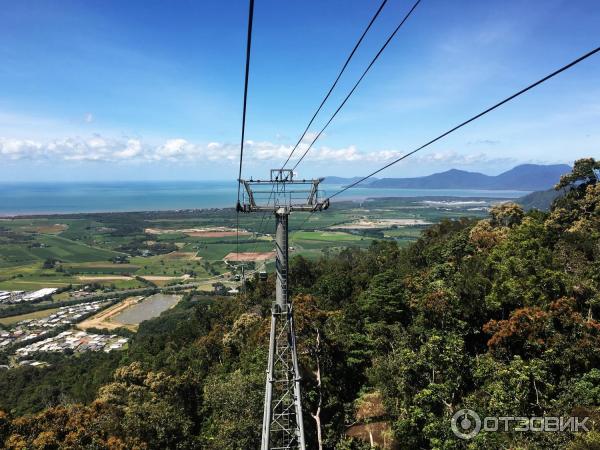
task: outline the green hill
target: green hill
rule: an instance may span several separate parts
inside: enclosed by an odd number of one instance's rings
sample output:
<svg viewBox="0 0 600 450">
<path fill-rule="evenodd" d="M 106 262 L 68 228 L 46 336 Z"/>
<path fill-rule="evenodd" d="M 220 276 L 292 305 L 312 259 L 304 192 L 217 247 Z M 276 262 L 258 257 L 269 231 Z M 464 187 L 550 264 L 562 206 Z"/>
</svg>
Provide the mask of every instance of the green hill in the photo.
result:
<svg viewBox="0 0 600 450">
<path fill-rule="evenodd" d="M 558 182 L 561 175 L 569 171 L 570 167 L 564 164 L 550 165 L 522 164 L 495 176 L 461 170 L 453 169 L 443 172 L 421 177 L 409 178 L 384 178 L 373 181 L 366 187 L 375 188 L 397 188 L 420 189 L 476 189 L 499 190 L 518 190 L 531 191 L 548 189 Z"/>
<path fill-rule="evenodd" d="M 550 189 L 543 191 L 536 191 L 529 194 L 518 199 L 517 201 L 525 210 L 538 209 L 542 211 L 546 211 L 550 210 L 551 206 L 555 199 L 562 194 L 554 189 Z"/>
</svg>

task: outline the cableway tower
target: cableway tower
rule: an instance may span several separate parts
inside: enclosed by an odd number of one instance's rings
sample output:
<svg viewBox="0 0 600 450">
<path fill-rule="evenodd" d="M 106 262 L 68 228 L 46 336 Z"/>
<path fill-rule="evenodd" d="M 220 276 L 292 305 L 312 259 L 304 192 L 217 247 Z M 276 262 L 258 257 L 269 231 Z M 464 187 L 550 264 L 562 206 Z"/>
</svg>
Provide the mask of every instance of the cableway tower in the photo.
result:
<svg viewBox="0 0 600 450">
<path fill-rule="evenodd" d="M 328 209 L 330 200 L 320 200 L 319 184 L 323 179 L 300 180 L 294 179 L 294 171 L 285 169 L 271 169 L 269 180 L 238 180 L 244 187 L 244 194 L 237 206 L 237 211 L 247 213 L 256 212 L 273 213 L 276 220 L 276 299 L 272 306 L 269 352 L 267 365 L 261 450 L 284 450 L 292 449 L 305 450 L 304 428 L 303 424 L 300 380 L 293 317 L 293 309 L 289 297 L 288 274 L 288 219 L 291 212 L 300 211 L 312 213 Z"/>
</svg>

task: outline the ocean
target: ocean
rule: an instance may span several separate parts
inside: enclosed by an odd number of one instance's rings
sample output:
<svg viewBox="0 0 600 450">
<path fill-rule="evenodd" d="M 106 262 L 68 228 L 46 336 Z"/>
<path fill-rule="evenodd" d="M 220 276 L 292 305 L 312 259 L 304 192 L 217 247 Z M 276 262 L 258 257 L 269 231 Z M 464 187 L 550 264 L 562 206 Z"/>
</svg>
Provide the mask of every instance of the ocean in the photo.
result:
<svg viewBox="0 0 600 450">
<path fill-rule="evenodd" d="M 226 181 L 187 181 L 177 182 L 161 181 L 159 182 L 91 182 L 87 183 L 47 182 L 0 183 L 0 216 L 40 214 L 166 210 L 235 207 L 237 195 L 237 186 L 235 182 Z M 362 200 L 367 198 L 388 197 L 412 197 L 435 196 L 498 198 L 517 198 L 529 193 L 524 191 L 505 191 L 450 189 L 383 189 L 353 188 L 334 198 L 334 200 Z M 342 186 L 323 184 L 324 193 L 330 195 L 339 190 Z"/>
</svg>

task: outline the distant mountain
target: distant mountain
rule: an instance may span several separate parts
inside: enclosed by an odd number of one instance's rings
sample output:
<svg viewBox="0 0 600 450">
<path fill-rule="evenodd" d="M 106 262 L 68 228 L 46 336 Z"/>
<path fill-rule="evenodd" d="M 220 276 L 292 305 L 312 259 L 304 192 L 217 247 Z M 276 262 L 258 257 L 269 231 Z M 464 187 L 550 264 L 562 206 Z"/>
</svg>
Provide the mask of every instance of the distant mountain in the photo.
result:
<svg viewBox="0 0 600 450">
<path fill-rule="evenodd" d="M 570 166 L 564 164 L 556 165 L 546 165 L 524 164 L 495 176 L 491 176 L 475 172 L 471 172 L 455 169 L 422 177 L 408 178 L 385 178 L 371 182 L 367 187 L 372 188 L 399 188 L 422 189 L 475 189 L 498 190 L 517 190 L 536 191 L 547 190 L 559 181 L 561 175 L 570 172 Z"/>
<path fill-rule="evenodd" d="M 543 211 L 549 211 L 552 204 L 554 200 L 562 194 L 561 192 L 553 189 L 548 190 L 531 192 L 531 193 L 516 200 L 525 210 L 537 209 Z"/>
<path fill-rule="evenodd" d="M 428 176 L 409 178 L 385 178 L 371 183 L 368 187 L 377 188 L 400 188 L 423 189 L 437 189 L 460 188 L 466 189 L 471 188 L 478 188 L 483 185 L 487 185 L 492 177 L 480 173 L 463 171 L 464 170 L 452 169 L 445 172 L 433 174 Z"/>
<path fill-rule="evenodd" d="M 495 189 L 543 190 L 545 190 L 553 187 L 559 181 L 561 176 L 571 171 L 571 167 L 565 164 L 551 165 L 546 165 L 524 164 L 516 167 L 495 177 L 496 178 Z M 518 188 L 513 186 L 519 186 Z"/>
</svg>

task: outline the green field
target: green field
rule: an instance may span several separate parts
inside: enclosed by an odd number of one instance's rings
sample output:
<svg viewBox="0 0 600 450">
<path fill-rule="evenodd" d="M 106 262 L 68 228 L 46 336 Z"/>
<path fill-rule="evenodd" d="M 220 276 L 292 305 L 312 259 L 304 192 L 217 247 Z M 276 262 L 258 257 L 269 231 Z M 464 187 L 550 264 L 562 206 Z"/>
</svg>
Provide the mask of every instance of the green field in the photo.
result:
<svg viewBox="0 0 600 450">
<path fill-rule="evenodd" d="M 0 222 L 0 290 L 32 290 L 44 287 L 60 287 L 90 283 L 79 277 L 140 276 L 180 277 L 186 274 L 191 275 L 190 281 L 203 282 L 232 269 L 222 261 L 226 255 L 237 251 L 244 252 L 271 252 L 274 247 L 273 237 L 274 221 L 268 214 L 263 221 L 261 214 L 241 214 L 239 227 L 252 233 L 240 236 L 239 248 L 235 236 L 213 237 L 192 237 L 178 230 L 189 228 L 226 227 L 235 229 L 236 215 L 232 209 L 133 213 L 84 214 L 4 220 Z M 355 202 L 346 201 L 333 203 L 329 210 L 310 215 L 308 222 L 306 213 L 293 213 L 289 221 L 291 254 L 314 258 L 349 247 L 367 247 L 375 239 L 395 240 L 402 246 L 417 239 L 425 226 L 385 226 L 368 229 L 352 229 L 352 224 L 358 221 L 380 220 L 415 219 L 433 223 L 445 218 L 482 217 L 487 211 L 472 209 L 468 204 L 456 206 L 442 201 L 438 204 L 427 203 L 417 198 L 397 198 Z M 144 284 L 137 280 L 98 280 L 94 282 L 102 286 L 119 289 L 139 287 Z M 145 228 L 155 228 L 165 231 L 161 234 L 145 234 Z M 169 284 L 170 280 L 156 280 L 157 284 Z M 332 226 L 341 226 L 344 230 L 331 230 Z M 270 269 L 272 263 L 259 263 Z M 48 260 L 56 262 L 54 267 L 48 265 Z"/>
<path fill-rule="evenodd" d="M 36 249 L 35 255 L 40 259 L 44 259 L 50 257 L 56 258 L 66 262 L 91 262 L 103 260 L 106 261 L 113 257 L 118 256 L 118 253 L 108 250 L 95 247 L 74 241 L 58 236 L 43 235 L 38 238 L 39 242 L 47 245 L 47 248 Z"/>
<path fill-rule="evenodd" d="M 204 259 L 209 260 L 219 260 L 224 258 L 227 254 L 238 251 L 235 242 L 232 243 L 206 244 L 198 244 L 193 246 L 193 248 L 197 248 L 198 255 Z M 239 248 L 239 252 L 267 252 L 272 251 L 274 247 L 274 243 L 270 242 L 258 241 L 259 242 L 247 243 L 240 243 Z"/>
<path fill-rule="evenodd" d="M 10 326 L 24 320 L 39 319 L 47 317 L 51 315 L 59 310 L 59 308 L 51 308 L 31 313 L 18 315 L 4 318 L 0 318 L 0 324 L 4 326 Z"/>
<path fill-rule="evenodd" d="M 68 264 L 62 265 L 66 272 L 74 274 L 132 274 L 139 270 L 140 266 L 133 264 L 115 264 L 100 262 L 102 263 L 94 262 L 95 263 L 73 264 Z"/>
<path fill-rule="evenodd" d="M 308 241 L 329 242 L 348 242 L 359 241 L 363 238 L 359 236 L 343 232 L 331 231 L 297 231 L 291 233 L 290 240 L 294 242 Z"/>
<path fill-rule="evenodd" d="M 37 279 L 33 278 L 31 279 L 19 279 L 4 281 L 0 282 L 0 290 L 6 290 L 10 291 L 15 290 L 37 290 L 46 287 L 52 287 L 56 288 L 65 287 L 71 284 L 71 282 L 76 280 L 59 280 Z"/>
<path fill-rule="evenodd" d="M 194 260 L 174 258 L 170 258 L 169 255 L 158 255 L 160 256 L 142 257 L 131 258 L 133 262 L 141 268 L 134 273 L 137 275 L 182 276 L 189 271 L 195 271 L 200 277 L 208 275 L 204 268 L 203 261 L 198 260 Z"/>
<path fill-rule="evenodd" d="M 55 258 L 65 262 L 70 262 L 77 263 L 82 262 L 107 261 L 111 258 L 118 256 L 120 254 L 107 249 L 99 248 L 54 235 L 36 234 L 31 241 L 23 244 L 0 243 L 1 247 L 0 256 L 0 267 L 8 267 L 27 264 L 38 261 L 43 261 L 49 258 Z"/>
</svg>

